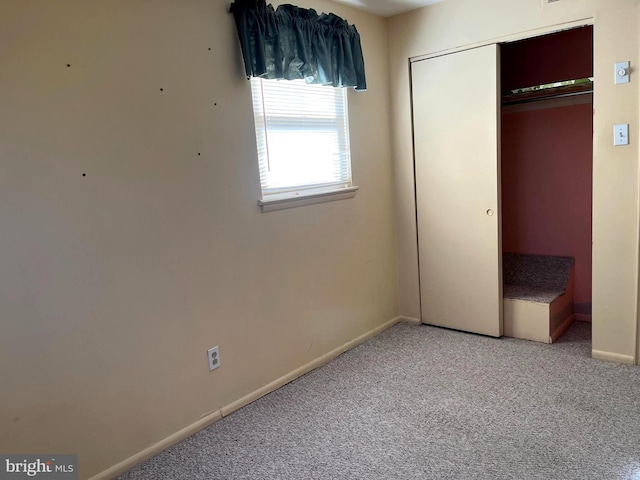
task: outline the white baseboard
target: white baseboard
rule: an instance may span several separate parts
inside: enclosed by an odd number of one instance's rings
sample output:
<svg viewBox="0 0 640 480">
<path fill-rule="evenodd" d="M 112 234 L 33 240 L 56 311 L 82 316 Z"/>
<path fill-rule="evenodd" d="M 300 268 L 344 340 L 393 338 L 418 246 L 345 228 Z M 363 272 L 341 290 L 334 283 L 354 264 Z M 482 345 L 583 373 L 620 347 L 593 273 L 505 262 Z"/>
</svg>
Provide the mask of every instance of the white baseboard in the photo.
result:
<svg viewBox="0 0 640 480">
<path fill-rule="evenodd" d="M 110 480 L 127 471 L 136 465 L 185 439 L 248 404 L 277 389 L 314 369 L 324 365 L 343 353 L 361 344 L 385 330 L 403 321 L 411 323 L 420 323 L 419 320 L 399 316 L 369 331 L 293 371 L 220 409 L 205 415 L 201 419 L 130 457 L 125 460 L 90 478 L 89 480 Z"/>
<path fill-rule="evenodd" d="M 199 420 L 162 440 L 146 448 L 123 461 L 92 477 L 88 480 L 110 480 L 122 474 L 143 461 L 184 440 L 192 435 L 214 423 L 222 418 L 221 412 L 217 410 L 204 416 Z"/>
<path fill-rule="evenodd" d="M 399 321 L 405 322 L 411 324 L 417 325 L 421 325 L 422 323 L 422 321 L 418 318 L 411 317 L 405 316 L 401 316 L 397 318 L 399 318 Z"/>
<path fill-rule="evenodd" d="M 592 350 L 592 357 L 596 359 L 612 362 L 630 365 L 635 365 L 635 358 L 632 356 L 618 354 L 614 353 L 595 350 Z"/>
<path fill-rule="evenodd" d="M 382 325 L 346 343 L 322 356 L 283 376 L 278 379 L 224 407 L 221 409 L 222 417 L 226 416 L 258 399 L 267 394 L 279 388 L 314 369 L 324 365 L 343 353 L 357 346 L 387 329 L 402 321 L 402 317 L 397 317 Z"/>
</svg>

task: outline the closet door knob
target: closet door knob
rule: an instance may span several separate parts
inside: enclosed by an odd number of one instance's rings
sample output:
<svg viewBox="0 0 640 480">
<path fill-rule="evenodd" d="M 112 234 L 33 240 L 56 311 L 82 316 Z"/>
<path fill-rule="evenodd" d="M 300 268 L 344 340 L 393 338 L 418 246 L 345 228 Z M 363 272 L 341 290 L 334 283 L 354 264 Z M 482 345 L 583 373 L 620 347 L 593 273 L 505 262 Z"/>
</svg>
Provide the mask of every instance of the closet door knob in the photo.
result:
<svg viewBox="0 0 640 480">
<path fill-rule="evenodd" d="M 487 215 L 489 216 L 493 216 L 494 214 L 494 210 L 492 209 L 488 209 L 486 212 Z"/>
</svg>

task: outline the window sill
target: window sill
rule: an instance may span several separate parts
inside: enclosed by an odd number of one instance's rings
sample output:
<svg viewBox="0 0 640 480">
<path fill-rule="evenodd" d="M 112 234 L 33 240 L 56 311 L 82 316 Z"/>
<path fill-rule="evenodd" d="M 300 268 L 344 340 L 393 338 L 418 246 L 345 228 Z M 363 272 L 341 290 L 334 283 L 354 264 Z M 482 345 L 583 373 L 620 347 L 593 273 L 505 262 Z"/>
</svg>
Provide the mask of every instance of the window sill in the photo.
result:
<svg viewBox="0 0 640 480">
<path fill-rule="evenodd" d="M 312 194 L 281 199 L 263 200 L 258 201 L 258 205 L 260 206 L 263 213 L 309 205 L 351 198 L 355 197 L 359 187 L 354 186 L 348 188 L 327 192 Z"/>
</svg>

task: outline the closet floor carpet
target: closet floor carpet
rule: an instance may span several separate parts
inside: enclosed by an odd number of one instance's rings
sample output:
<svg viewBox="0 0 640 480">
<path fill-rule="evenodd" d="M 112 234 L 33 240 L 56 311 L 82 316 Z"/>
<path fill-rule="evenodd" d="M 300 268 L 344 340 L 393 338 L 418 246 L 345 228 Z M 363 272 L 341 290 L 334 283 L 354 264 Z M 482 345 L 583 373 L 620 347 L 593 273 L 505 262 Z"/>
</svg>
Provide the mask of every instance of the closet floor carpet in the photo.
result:
<svg viewBox="0 0 640 480">
<path fill-rule="evenodd" d="M 401 323 L 329 363 L 249 405 L 125 473 L 119 479 L 304 479 L 640 479 L 640 368 L 591 360 L 590 324 L 577 322 L 552 346 L 510 338 L 496 339 L 437 328 Z"/>
</svg>

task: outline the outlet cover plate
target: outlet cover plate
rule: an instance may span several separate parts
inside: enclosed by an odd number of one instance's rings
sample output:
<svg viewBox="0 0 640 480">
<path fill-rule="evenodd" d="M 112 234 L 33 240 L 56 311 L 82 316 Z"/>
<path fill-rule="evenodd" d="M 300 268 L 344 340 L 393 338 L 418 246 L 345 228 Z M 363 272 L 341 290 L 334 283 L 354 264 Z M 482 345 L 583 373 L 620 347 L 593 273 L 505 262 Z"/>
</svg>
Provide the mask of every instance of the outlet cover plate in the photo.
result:
<svg viewBox="0 0 640 480">
<path fill-rule="evenodd" d="M 207 351 L 208 357 L 209 370 L 211 371 L 216 369 L 220 367 L 220 357 L 219 348 L 220 347 L 216 346 L 211 348 Z"/>
</svg>

